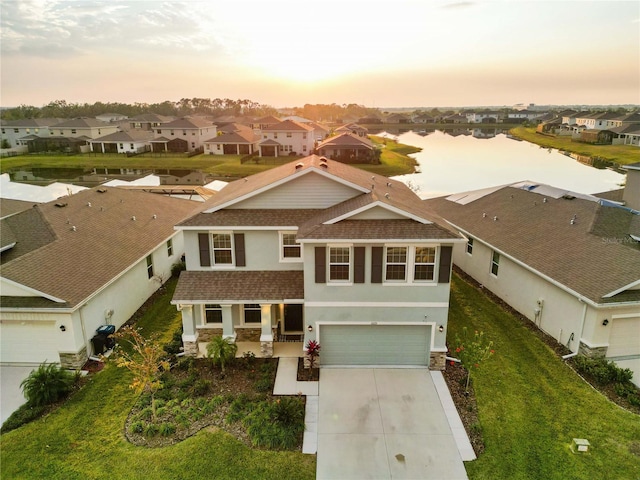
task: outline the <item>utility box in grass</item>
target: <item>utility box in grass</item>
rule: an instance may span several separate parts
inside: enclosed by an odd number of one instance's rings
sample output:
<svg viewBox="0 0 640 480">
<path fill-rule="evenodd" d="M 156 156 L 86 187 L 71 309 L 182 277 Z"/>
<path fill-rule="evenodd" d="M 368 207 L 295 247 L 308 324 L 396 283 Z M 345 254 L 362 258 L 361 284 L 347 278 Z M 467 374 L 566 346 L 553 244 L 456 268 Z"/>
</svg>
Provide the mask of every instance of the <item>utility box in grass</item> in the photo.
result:
<svg viewBox="0 0 640 480">
<path fill-rule="evenodd" d="M 590 444 L 588 440 L 584 439 L 573 438 L 571 445 L 571 449 L 573 453 L 585 453 L 589 452 L 590 446 Z"/>
</svg>

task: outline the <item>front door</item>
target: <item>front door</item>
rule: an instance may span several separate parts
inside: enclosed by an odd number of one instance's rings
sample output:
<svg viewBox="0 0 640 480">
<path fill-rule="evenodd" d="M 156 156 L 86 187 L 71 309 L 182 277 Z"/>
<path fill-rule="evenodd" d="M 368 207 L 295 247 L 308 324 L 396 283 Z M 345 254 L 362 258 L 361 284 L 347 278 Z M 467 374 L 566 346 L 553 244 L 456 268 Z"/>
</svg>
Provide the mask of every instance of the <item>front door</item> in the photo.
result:
<svg viewBox="0 0 640 480">
<path fill-rule="evenodd" d="M 284 311 L 284 334 L 293 333 L 303 333 L 303 304 L 285 304 Z"/>
</svg>

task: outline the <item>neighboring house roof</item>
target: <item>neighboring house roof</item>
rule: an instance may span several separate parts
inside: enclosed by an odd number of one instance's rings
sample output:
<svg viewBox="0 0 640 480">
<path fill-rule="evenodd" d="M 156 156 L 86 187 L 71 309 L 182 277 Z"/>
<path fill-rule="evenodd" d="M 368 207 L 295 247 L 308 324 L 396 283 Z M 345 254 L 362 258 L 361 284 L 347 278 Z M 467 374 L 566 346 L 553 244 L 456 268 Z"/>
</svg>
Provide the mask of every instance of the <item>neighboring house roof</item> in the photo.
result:
<svg viewBox="0 0 640 480">
<path fill-rule="evenodd" d="M 39 202 L 22 200 L 4 198 L 0 198 L 0 219 L 10 216 L 33 207 L 33 206 Z"/>
<path fill-rule="evenodd" d="M 43 297 L 75 307 L 144 258 L 175 233 L 173 226 L 193 212 L 198 204 L 189 201 L 141 192 L 105 187 L 96 187 L 59 200 L 40 205 L 2 220 L 2 228 L 9 227 L 17 240 L 15 246 L 0 256 L 3 278 L 41 293 Z"/>
<path fill-rule="evenodd" d="M 169 116 L 165 116 L 152 113 L 146 113 L 148 114 L 143 114 L 132 117 L 128 119 L 129 122 L 138 123 L 166 123 L 174 120 L 174 117 Z"/>
<path fill-rule="evenodd" d="M 203 143 L 224 144 L 252 144 L 258 142 L 261 138 L 250 129 L 245 130 L 241 130 L 233 131 L 211 138 Z"/>
<path fill-rule="evenodd" d="M 63 121 L 63 119 L 55 118 L 31 118 L 27 119 L 23 119 L 8 121 L 1 121 L 2 127 L 23 127 L 27 128 L 36 127 L 45 127 L 53 125 L 58 124 Z"/>
<path fill-rule="evenodd" d="M 326 126 L 316 122 L 308 122 L 308 125 L 312 127 L 314 130 L 322 132 L 327 133 L 330 131 L 330 128 Z"/>
<path fill-rule="evenodd" d="M 278 146 L 282 144 L 273 139 L 267 139 L 260 142 L 260 145 L 267 146 Z"/>
<path fill-rule="evenodd" d="M 621 203 L 622 205 L 623 200 L 624 188 L 614 190 L 598 193 L 592 194 L 595 196 L 603 199 Z"/>
<path fill-rule="evenodd" d="M 249 300 L 253 303 L 281 303 L 287 300 L 304 299 L 304 286 L 303 271 L 183 271 L 173 296 L 172 303 L 213 303 L 217 301 L 229 301 L 244 302 Z"/>
<path fill-rule="evenodd" d="M 260 125 L 275 124 L 280 123 L 282 120 L 272 115 L 268 115 L 254 120 L 253 124 L 262 124 Z"/>
<path fill-rule="evenodd" d="M 112 127 L 113 125 L 106 122 L 101 121 L 94 118 L 85 118 L 84 117 L 67 120 L 50 126 L 53 128 L 91 128 L 108 127 Z"/>
<path fill-rule="evenodd" d="M 593 196 L 574 193 L 546 185 L 529 182 L 521 182 L 515 184 L 453 195 L 424 201 L 426 208 L 441 215 L 456 228 L 522 263 L 539 274 L 553 280 L 575 294 L 583 296 L 595 303 L 602 303 L 633 300 L 640 301 L 640 290 L 628 290 L 640 282 L 640 244 L 632 240 L 630 233 L 640 235 L 640 216 Z"/>
<path fill-rule="evenodd" d="M 341 132 L 339 133 L 348 132 L 355 132 L 368 133 L 368 129 L 367 128 L 362 126 L 355 123 L 349 123 L 335 129 L 336 132 Z"/>
<path fill-rule="evenodd" d="M 209 215 L 196 215 L 182 222 L 179 226 L 188 227 L 210 226 L 223 227 L 260 226 L 297 227 L 303 224 L 311 217 L 315 215 L 322 210 L 306 209 L 230 209 L 217 211 L 215 216 Z"/>
<path fill-rule="evenodd" d="M 290 120 L 286 120 L 275 124 L 269 125 L 263 128 L 262 131 L 281 132 L 288 132 L 299 131 L 306 132 L 314 130 L 311 126 Z"/>
<path fill-rule="evenodd" d="M 174 120 L 163 124 L 162 127 L 163 129 L 167 128 L 184 129 L 197 129 L 205 127 L 211 127 L 216 126 L 211 121 L 203 119 L 199 117 L 182 117 Z"/>
<path fill-rule="evenodd" d="M 293 116 L 288 116 L 283 118 L 282 120 L 291 120 L 300 123 L 311 123 L 312 121 L 306 118 L 295 115 L 291 115 Z"/>
<path fill-rule="evenodd" d="M 367 138 L 358 136 L 349 132 L 329 138 L 318 144 L 317 149 L 320 149 L 328 147 L 347 147 L 366 148 L 370 150 L 374 149 L 373 143 Z"/>
<path fill-rule="evenodd" d="M 153 136 L 153 132 L 149 131 L 139 131 L 131 130 L 126 132 L 121 131 L 110 134 L 96 138 L 97 139 L 90 140 L 95 143 L 104 142 L 146 142 L 151 140 Z"/>
</svg>

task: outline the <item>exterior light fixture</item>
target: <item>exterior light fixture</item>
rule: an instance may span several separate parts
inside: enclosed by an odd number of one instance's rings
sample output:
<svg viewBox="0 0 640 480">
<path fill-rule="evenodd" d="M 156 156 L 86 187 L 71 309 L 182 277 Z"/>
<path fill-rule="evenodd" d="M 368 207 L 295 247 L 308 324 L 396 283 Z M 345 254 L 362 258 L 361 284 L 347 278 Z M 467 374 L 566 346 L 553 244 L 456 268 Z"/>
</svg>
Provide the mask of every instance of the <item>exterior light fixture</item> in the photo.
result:
<svg viewBox="0 0 640 480">
<path fill-rule="evenodd" d="M 311 332 L 313 331 L 313 327 L 310 323 L 307 328 L 308 331 Z"/>
<path fill-rule="evenodd" d="M 609 320 L 608 319 L 604 319 L 602 323 L 603 326 L 607 326 L 609 322 Z"/>
<path fill-rule="evenodd" d="M 444 330 L 444 326 L 442 325 L 440 325 L 438 329 L 441 334 Z"/>
<path fill-rule="evenodd" d="M 59 327 L 62 332 L 65 332 L 66 330 L 66 329 L 65 325 L 60 325 L 60 327 Z"/>
</svg>

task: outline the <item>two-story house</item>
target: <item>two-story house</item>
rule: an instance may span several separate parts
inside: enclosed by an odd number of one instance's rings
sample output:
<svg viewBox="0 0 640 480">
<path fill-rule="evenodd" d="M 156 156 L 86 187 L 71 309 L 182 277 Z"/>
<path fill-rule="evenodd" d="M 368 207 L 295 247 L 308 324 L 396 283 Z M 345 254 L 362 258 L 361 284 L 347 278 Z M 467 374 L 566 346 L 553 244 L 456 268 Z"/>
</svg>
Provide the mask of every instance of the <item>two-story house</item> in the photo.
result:
<svg viewBox="0 0 640 480">
<path fill-rule="evenodd" d="M 163 124 L 155 128 L 156 137 L 151 142 L 153 151 L 188 152 L 192 152 L 200 149 L 205 141 L 217 135 L 217 126 L 210 121 L 203 118 L 195 117 L 184 117 Z"/>
<path fill-rule="evenodd" d="M 36 137 L 49 136 L 49 130 L 50 126 L 60 123 L 62 119 L 50 118 L 32 118 L 28 119 L 23 119 L 8 121 L 2 121 L 1 126 L 1 139 L 3 143 L 8 144 L 8 148 L 27 146 L 29 140 Z"/>
<path fill-rule="evenodd" d="M 272 356 L 275 342 L 292 334 L 305 341 L 318 340 L 322 346 L 321 365 L 425 365 L 440 369 L 444 367 L 450 286 L 452 246 L 463 238 L 427 214 L 420 198 L 403 183 L 315 155 L 310 156 L 230 183 L 204 204 L 202 211 L 175 226 L 185 237 L 186 271 L 182 272 L 172 301 L 182 313 L 184 349 L 188 355 L 197 355 L 201 343 L 221 335 L 234 341 L 260 342 L 262 355 Z"/>
<path fill-rule="evenodd" d="M 75 118 L 60 122 L 49 127 L 50 136 L 56 136 L 74 138 L 85 137 L 89 139 L 94 139 L 106 135 L 114 133 L 119 130 L 117 125 L 111 124 L 92 118 Z"/>
<path fill-rule="evenodd" d="M 260 156 L 272 156 L 303 155 L 309 154 L 313 151 L 315 140 L 314 131 L 313 127 L 306 124 L 299 123 L 291 120 L 286 120 L 276 124 L 269 125 L 261 129 L 262 140 L 259 145 Z"/>
</svg>

